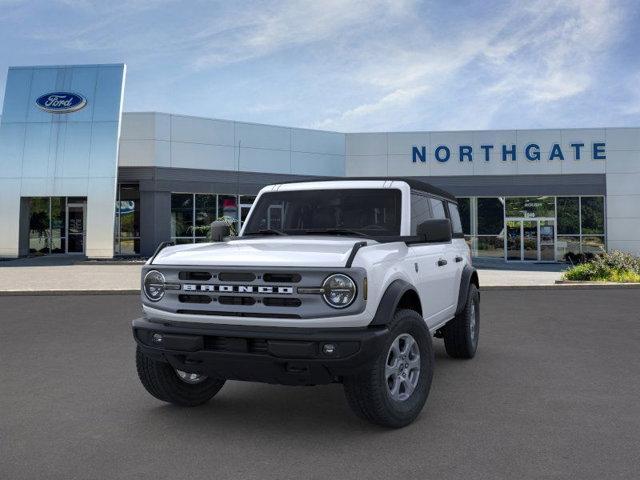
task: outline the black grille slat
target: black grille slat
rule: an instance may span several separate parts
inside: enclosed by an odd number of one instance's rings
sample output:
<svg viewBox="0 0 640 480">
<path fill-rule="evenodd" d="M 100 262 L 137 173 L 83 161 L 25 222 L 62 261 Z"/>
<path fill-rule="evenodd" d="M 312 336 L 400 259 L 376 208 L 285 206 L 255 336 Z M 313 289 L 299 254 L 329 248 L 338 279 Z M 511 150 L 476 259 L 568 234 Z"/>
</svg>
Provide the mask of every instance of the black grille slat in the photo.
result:
<svg viewBox="0 0 640 480">
<path fill-rule="evenodd" d="M 248 306 L 255 305 L 256 301 L 253 297 L 240 296 L 218 296 L 218 302 L 223 305 L 250 305 Z"/>
<path fill-rule="evenodd" d="M 264 282 L 269 283 L 297 283 L 301 281 L 301 275 L 297 273 L 264 273 L 263 278 Z"/>
<path fill-rule="evenodd" d="M 192 295 L 182 294 L 177 297 L 181 303 L 208 304 L 212 302 L 212 298 L 206 295 Z"/>
<path fill-rule="evenodd" d="M 302 302 L 299 298 L 277 297 L 267 297 L 263 299 L 263 303 L 265 306 L 276 307 L 301 307 Z"/>
<path fill-rule="evenodd" d="M 249 272 L 222 272 L 217 276 L 221 282 L 252 282 L 256 280 L 256 274 Z"/>
<path fill-rule="evenodd" d="M 179 272 L 179 280 L 198 281 L 207 281 L 212 278 L 212 274 L 208 272 L 204 271 L 194 271 L 190 272 L 188 271 Z"/>
</svg>

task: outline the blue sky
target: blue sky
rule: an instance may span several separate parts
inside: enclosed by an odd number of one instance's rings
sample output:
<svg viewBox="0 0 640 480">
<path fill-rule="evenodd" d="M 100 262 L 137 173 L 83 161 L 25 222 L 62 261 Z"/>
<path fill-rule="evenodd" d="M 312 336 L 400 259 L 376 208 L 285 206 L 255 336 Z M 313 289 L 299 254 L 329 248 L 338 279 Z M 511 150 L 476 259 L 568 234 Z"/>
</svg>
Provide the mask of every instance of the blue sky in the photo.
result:
<svg viewBox="0 0 640 480">
<path fill-rule="evenodd" d="M 125 62 L 128 66 L 125 111 L 157 111 L 342 131 L 445 130 L 623 126 L 640 126 L 640 2 L 615 0 L 447 1 L 376 0 L 257 1 L 79 0 L 50 1 L 0 0 L 0 99 L 4 93 L 5 72 L 9 65 L 27 65 Z"/>
</svg>

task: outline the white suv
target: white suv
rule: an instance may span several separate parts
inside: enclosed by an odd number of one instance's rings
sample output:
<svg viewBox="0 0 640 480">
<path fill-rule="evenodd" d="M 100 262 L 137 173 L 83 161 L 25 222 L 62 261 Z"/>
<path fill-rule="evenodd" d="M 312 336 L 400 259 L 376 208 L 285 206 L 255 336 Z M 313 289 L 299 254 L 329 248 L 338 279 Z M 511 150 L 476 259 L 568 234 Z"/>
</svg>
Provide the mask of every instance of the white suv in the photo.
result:
<svg viewBox="0 0 640 480">
<path fill-rule="evenodd" d="M 137 369 L 141 382 L 156 399 L 190 407 L 205 403 L 219 391 L 227 378 L 300 386 L 343 382 L 349 404 L 360 417 L 385 426 L 400 427 L 411 423 L 421 411 L 429 392 L 434 368 L 432 336 L 443 338 L 448 355 L 458 358 L 473 358 L 477 348 L 479 328 L 479 283 L 462 230 L 456 199 L 446 192 L 412 179 L 370 178 L 302 182 L 267 186 L 259 194 L 238 237 L 222 238 L 229 234 L 227 224 L 213 222 L 211 236 L 218 242 L 175 246 L 161 245 L 142 270 L 142 297 L 144 317 L 133 321 L 133 332 L 137 345 Z"/>
</svg>

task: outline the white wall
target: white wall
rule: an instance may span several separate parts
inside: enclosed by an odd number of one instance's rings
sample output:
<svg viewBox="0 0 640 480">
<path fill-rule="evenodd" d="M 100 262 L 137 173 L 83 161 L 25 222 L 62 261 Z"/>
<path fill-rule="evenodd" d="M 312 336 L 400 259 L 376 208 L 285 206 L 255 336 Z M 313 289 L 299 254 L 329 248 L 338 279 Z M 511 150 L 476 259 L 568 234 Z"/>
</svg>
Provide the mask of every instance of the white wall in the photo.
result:
<svg viewBox="0 0 640 480">
<path fill-rule="evenodd" d="M 124 113 L 123 118 L 119 166 L 147 166 L 225 170 L 310 175 L 343 176 L 345 172 L 344 160 L 345 146 L 345 134 L 312 130 L 158 113 Z"/>
</svg>

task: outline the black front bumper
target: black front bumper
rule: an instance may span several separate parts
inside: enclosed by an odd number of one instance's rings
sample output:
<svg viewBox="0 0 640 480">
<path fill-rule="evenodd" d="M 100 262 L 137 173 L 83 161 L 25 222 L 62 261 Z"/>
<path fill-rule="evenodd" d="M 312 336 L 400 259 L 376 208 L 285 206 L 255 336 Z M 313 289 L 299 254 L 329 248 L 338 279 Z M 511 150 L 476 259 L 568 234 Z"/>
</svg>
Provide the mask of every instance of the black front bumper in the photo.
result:
<svg viewBox="0 0 640 480">
<path fill-rule="evenodd" d="M 290 385 L 310 385 L 331 383 L 357 373 L 372 359 L 378 355 L 389 332 L 387 327 L 329 329 L 258 327 L 245 327 L 222 325 L 181 325 L 152 322 L 143 318 L 132 321 L 134 338 L 144 354 L 155 359 L 168 362 L 176 369 L 227 379 L 254 381 Z M 333 345 L 333 353 L 327 353 L 329 349 L 326 345 Z"/>
</svg>

